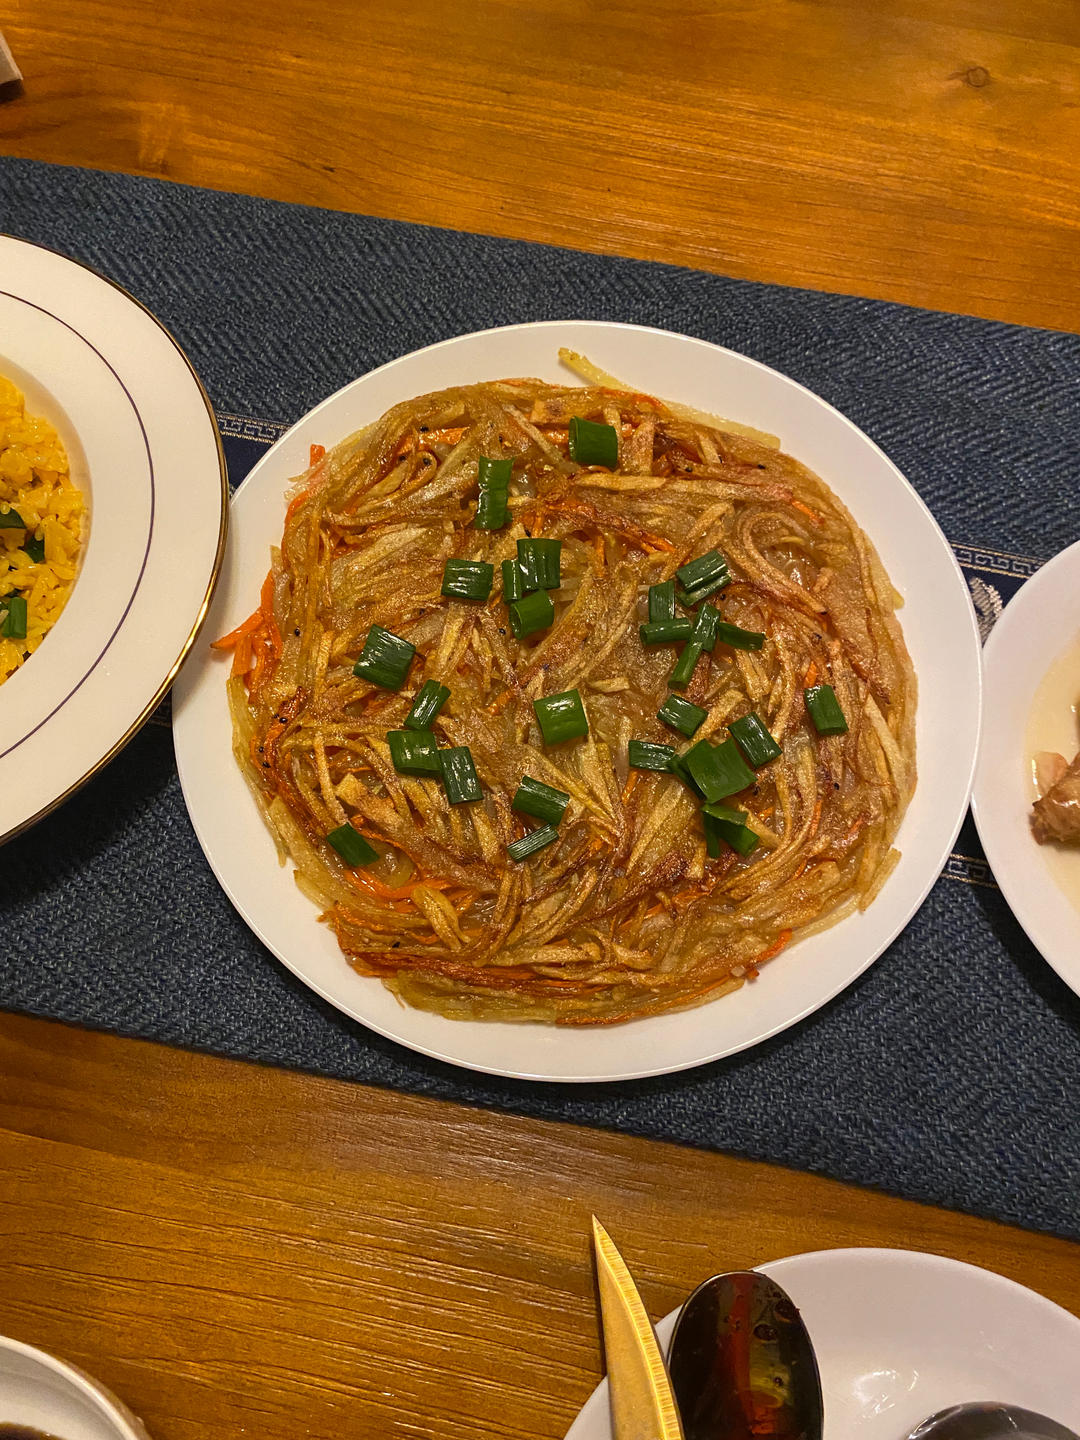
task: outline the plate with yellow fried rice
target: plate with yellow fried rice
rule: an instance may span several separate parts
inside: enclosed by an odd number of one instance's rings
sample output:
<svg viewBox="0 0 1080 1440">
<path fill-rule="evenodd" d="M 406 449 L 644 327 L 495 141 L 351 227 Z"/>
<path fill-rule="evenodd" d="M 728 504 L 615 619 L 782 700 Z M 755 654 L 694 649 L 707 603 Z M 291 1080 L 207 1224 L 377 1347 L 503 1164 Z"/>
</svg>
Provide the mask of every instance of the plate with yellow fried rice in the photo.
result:
<svg viewBox="0 0 1080 1440">
<path fill-rule="evenodd" d="M 172 337 L 138 301 L 91 269 L 36 244 L 0 235 L 0 842 L 10 838 L 49 812 L 114 755 L 160 702 L 202 623 L 223 554 L 227 507 L 225 466 L 212 410 L 194 371 Z"/>
<path fill-rule="evenodd" d="M 208 631 L 179 677 L 173 726 L 181 781 L 198 837 L 230 899 L 270 950 L 319 994 L 378 1031 L 439 1059 L 516 1077 L 579 1081 L 621 1079 L 682 1069 L 751 1046 L 816 1009 L 864 970 L 905 925 L 941 870 L 966 809 L 979 725 L 980 661 L 973 611 L 952 552 L 917 494 L 871 441 L 823 401 L 776 372 L 711 344 L 641 327 L 565 321 L 467 335 L 396 361 L 347 387 L 303 419 L 257 466 L 234 500 L 232 539 Z"/>
</svg>

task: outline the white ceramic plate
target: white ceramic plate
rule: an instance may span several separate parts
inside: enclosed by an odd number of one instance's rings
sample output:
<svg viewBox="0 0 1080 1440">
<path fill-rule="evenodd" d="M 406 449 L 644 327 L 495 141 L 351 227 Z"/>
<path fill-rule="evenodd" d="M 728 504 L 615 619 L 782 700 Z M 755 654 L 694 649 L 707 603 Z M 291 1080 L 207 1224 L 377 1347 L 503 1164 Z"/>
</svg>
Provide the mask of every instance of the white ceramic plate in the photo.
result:
<svg viewBox="0 0 1080 1440">
<path fill-rule="evenodd" d="M 33 1347 L 0 1335 L 0 1425 L 17 1424 L 70 1440 L 150 1440 L 142 1424 L 119 1400 L 84 1371 Z"/>
<path fill-rule="evenodd" d="M 9 838 L 52 809 L 118 751 L 162 698 L 202 622 L 223 555 L 228 494 L 224 461 L 213 413 L 199 380 L 173 339 L 139 303 L 95 272 L 42 247 L 0 235 L 0 372 L 25 391 L 28 411 L 44 415 L 56 426 L 68 449 L 74 480 L 89 498 L 89 525 L 78 577 L 64 612 L 35 654 L 0 687 L 0 841 Z"/>
<path fill-rule="evenodd" d="M 306 468 L 310 443 L 331 445 L 399 401 L 444 386 L 527 374 L 564 382 L 572 378 L 556 359 L 559 346 L 573 347 L 631 384 L 778 433 L 786 449 L 824 476 L 877 543 L 886 567 L 907 600 L 901 619 L 919 677 L 919 787 L 899 835 L 904 858 L 868 911 L 800 944 L 738 992 L 696 1009 L 594 1030 L 449 1020 L 403 1006 L 378 981 L 354 974 L 310 905 L 277 864 L 274 847 L 231 756 L 223 660 L 200 644 L 179 677 L 173 718 L 177 758 L 187 805 L 203 849 L 231 900 L 258 936 L 303 981 L 341 1010 L 395 1040 L 437 1058 L 492 1073 L 559 1081 L 615 1080 L 684 1069 L 753 1045 L 811 1013 L 860 974 L 904 927 L 933 884 L 951 848 L 966 809 L 978 735 L 980 688 L 979 640 L 967 589 L 950 549 L 925 506 L 883 453 L 843 416 L 798 384 L 743 356 L 700 341 L 657 330 L 592 322 L 552 322 L 471 334 L 416 352 L 371 373 L 331 397 L 297 424 L 258 464 L 235 498 L 230 543 L 208 633 L 225 634 L 253 611 L 269 562 L 269 547 L 281 541 L 286 484 Z"/>
<path fill-rule="evenodd" d="M 1036 693 L 1057 658 L 1080 643 L 1080 546 L 1078 542 L 1056 556 L 1021 587 L 997 622 L 985 647 L 985 718 L 972 806 L 982 846 L 1004 896 L 1034 945 L 1074 991 L 1080 994 L 1080 910 L 1062 885 L 1071 871 L 1076 892 L 1080 896 L 1080 849 L 1070 853 L 1036 844 L 1027 819 L 1033 796 L 1028 726 Z M 1059 749 L 1071 761 L 1078 747 L 1078 733 L 1065 699 L 1056 716 L 1048 716 L 1040 733 L 1039 748 Z M 1080 699 L 1080 652 L 1071 699 Z"/>
<path fill-rule="evenodd" d="M 922 1420 L 943 1407 L 974 1400 L 994 1400 L 1036 1410 L 1080 1432 L 1080 1387 L 1077 1383 L 1077 1356 L 1080 1352 L 1080 1320 L 1038 1294 L 996 1274 L 946 1258 L 919 1252 L 868 1248 L 812 1252 L 756 1267 L 782 1285 L 800 1310 L 814 1344 L 821 1375 L 825 1406 L 824 1440 L 901 1440 Z M 606 1380 L 588 1399 L 565 1440 L 611 1440 Z M 656 1328 L 666 1346 L 677 1316 L 676 1310 Z"/>
</svg>

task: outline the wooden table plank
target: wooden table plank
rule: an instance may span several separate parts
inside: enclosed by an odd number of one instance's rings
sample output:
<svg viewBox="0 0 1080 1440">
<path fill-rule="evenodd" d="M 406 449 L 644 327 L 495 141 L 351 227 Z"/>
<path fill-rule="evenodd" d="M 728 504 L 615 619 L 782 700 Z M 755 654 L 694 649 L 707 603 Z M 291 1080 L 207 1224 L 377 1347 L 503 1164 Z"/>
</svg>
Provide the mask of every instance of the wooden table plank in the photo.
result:
<svg viewBox="0 0 1080 1440">
<path fill-rule="evenodd" d="M 705 1274 L 816 1248 L 872 1244 L 926 1249 L 997 1269 L 1080 1312 L 1080 1246 L 769 1166 L 590 1130 L 520 1119 L 88 1033 L 7 1015 L 0 1022 L 0 1331 L 62 1354 L 96 1373 L 143 1415 L 157 1440 L 252 1434 L 263 1440 L 294 1440 L 297 1435 L 439 1436 L 441 1440 L 560 1436 L 600 1374 L 587 1222 L 594 1211 L 607 1222 L 637 1276 L 654 1318 L 672 1308 Z"/>
<path fill-rule="evenodd" d="M 5 9 L 4 29 L 26 76 L 26 95 L 0 109 L 0 147 L 13 154 L 120 170 L 368 213 L 692 265 L 740 276 L 890 298 L 1034 324 L 1080 330 L 1080 12 L 1072 0 L 968 0 L 946 7 L 934 0 L 722 0 L 707 6 L 680 0 L 660 6 L 639 0 L 476 0 L 460 7 L 431 0 L 262 0 L 197 0 L 169 8 L 118 0 L 16 0 Z"/>
</svg>

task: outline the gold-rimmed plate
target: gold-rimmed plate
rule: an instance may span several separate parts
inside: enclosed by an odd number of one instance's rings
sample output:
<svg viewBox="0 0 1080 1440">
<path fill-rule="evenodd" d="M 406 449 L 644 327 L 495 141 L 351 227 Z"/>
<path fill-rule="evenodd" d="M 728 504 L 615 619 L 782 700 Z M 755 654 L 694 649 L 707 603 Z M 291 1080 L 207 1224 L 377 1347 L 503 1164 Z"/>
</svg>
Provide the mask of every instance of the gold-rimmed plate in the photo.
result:
<svg viewBox="0 0 1080 1440">
<path fill-rule="evenodd" d="M 75 586 L 62 614 L 33 655 L 0 686 L 0 841 L 10 838 L 47 813 L 102 767 L 131 737 L 164 695 L 201 626 L 222 561 L 227 517 L 227 479 L 218 431 L 207 396 L 184 353 L 160 323 L 125 291 L 83 265 L 35 244 L 0 235 L 0 372 L 25 393 L 28 413 L 42 415 L 57 429 L 68 451 L 73 480 L 85 494 L 88 515 Z"/>
</svg>

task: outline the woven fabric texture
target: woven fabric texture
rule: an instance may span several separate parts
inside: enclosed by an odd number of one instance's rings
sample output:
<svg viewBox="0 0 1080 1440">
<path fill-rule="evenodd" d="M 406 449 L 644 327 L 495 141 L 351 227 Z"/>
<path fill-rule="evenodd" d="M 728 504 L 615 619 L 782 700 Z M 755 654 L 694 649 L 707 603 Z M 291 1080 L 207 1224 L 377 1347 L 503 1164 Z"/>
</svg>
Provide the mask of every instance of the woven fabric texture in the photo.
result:
<svg viewBox="0 0 1080 1440">
<path fill-rule="evenodd" d="M 906 933 L 857 984 L 797 1028 L 739 1057 L 673 1077 L 613 1086 L 540 1086 L 476 1076 L 416 1056 L 337 1015 L 299 985 L 253 938 L 217 886 L 186 818 L 166 726 L 150 724 L 96 782 L 4 851 L 0 892 L 0 1006 L 109 1030 L 471 1103 L 743 1153 L 1080 1239 L 1080 1004 L 1029 945 L 995 888 L 961 866 L 943 877 Z M 148 304 L 185 346 L 220 411 L 288 422 L 349 379 L 412 348 L 469 330 L 530 319 L 597 318 L 657 325 L 731 346 L 790 374 L 839 407 L 885 448 L 925 498 L 954 543 L 1044 559 L 1078 537 L 1076 457 L 1080 452 L 1080 337 L 1018 328 L 876 302 L 745 283 L 681 269 L 467 235 L 117 176 L 0 159 L 0 228 L 92 263 Z"/>
</svg>

